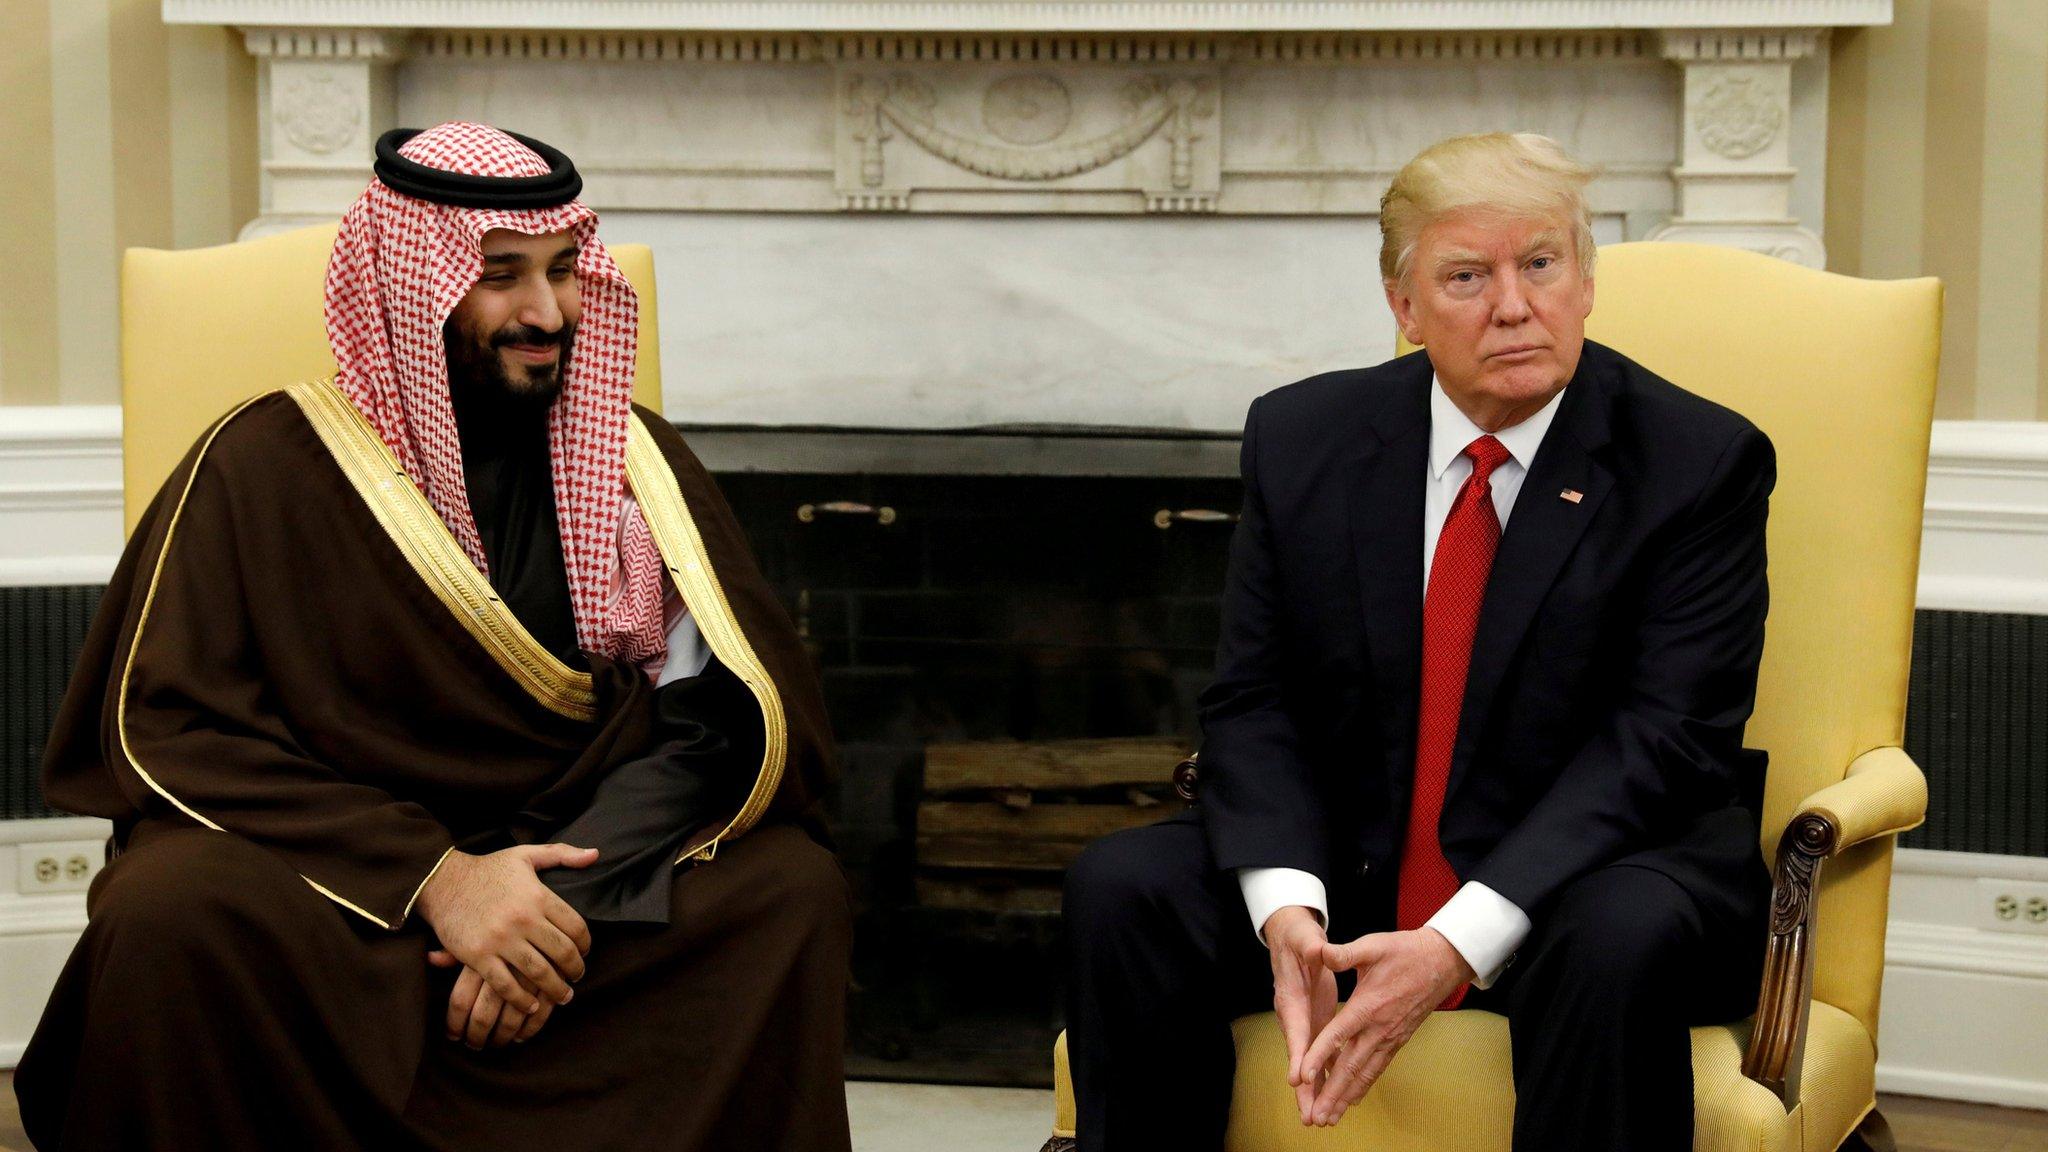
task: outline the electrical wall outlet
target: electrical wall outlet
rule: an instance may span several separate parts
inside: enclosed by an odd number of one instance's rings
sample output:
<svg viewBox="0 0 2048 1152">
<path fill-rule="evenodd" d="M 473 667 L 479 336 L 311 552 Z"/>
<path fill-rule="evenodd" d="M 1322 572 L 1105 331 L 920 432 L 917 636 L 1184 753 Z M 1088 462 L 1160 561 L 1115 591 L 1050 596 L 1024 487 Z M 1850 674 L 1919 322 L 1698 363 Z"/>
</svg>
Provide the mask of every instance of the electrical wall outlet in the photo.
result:
<svg viewBox="0 0 2048 1152">
<path fill-rule="evenodd" d="M 2037 934 L 2048 937 L 2048 881 L 2035 881 L 1979 878 L 1977 882 L 1978 906 L 1977 926 L 1996 931 Z"/>
<path fill-rule="evenodd" d="M 102 839 L 48 842 L 26 842 L 15 845 L 17 869 L 16 890 L 25 895 L 84 892 L 105 863 L 105 843 Z"/>
</svg>

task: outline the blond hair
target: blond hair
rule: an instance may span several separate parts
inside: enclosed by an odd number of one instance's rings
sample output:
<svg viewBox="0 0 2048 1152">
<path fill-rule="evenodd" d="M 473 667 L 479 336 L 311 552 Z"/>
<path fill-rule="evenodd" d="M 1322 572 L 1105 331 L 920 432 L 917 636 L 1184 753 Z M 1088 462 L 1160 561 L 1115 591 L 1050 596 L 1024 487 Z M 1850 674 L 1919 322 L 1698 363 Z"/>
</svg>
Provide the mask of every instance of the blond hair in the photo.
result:
<svg viewBox="0 0 2048 1152">
<path fill-rule="evenodd" d="M 1403 281 L 1421 233 L 1429 223 L 1454 212 L 1473 209 L 1495 212 L 1507 218 L 1557 220 L 1570 225 L 1582 275 L 1592 277 L 1595 261 L 1595 246 L 1583 190 L 1597 172 L 1574 159 L 1557 141 L 1541 134 L 1497 132 L 1450 137 L 1426 148 L 1398 171 L 1381 201 L 1382 244 L 1380 262 L 1384 279 Z"/>
</svg>

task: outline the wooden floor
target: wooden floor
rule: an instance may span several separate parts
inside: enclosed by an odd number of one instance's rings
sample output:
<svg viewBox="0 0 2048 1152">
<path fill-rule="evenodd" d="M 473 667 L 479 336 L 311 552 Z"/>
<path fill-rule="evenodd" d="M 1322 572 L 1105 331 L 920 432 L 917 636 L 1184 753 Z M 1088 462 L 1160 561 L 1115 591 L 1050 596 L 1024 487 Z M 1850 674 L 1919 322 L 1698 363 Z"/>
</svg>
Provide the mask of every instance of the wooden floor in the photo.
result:
<svg viewBox="0 0 2048 1152">
<path fill-rule="evenodd" d="M 2048 1113 L 1911 1097 L 1880 1096 L 1880 1110 L 1891 1123 L 1901 1152 L 2048 1152 Z"/>
<path fill-rule="evenodd" d="M 1880 1097 L 1880 1106 L 1897 1134 L 1900 1152 L 2048 1152 L 2048 1113 L 1898 1096 Z M 0 1071 L 0 1152 L 32 1152 L 21 1130 L 10 1072 Z M 1015 1152 L 1033 1152 L 1029 1147 L 1019 1147 Z"/>
<path fill-rule="evenodd" d="M 20 1127 L 19 1113 L 13 1090 L 13 1075 L 11 1071 L 0 1072 L 0 1152 L 29 1152 L 30 1146 Z"/>
</svg>

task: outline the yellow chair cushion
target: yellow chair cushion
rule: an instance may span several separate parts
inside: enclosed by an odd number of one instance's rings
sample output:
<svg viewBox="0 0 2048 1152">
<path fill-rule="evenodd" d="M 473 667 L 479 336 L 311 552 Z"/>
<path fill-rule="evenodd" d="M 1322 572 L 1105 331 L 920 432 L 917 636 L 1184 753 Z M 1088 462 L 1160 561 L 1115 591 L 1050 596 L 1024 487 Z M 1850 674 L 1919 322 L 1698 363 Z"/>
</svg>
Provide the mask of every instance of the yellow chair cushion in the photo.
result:
<svg viewBox="0 0 2048 1152">
<path fill-rule="evenodd" d="M 1272 1013 L 1243 1017 L 1233 1024 L 1238 1060 L 1227 1151 L 1249 1152 L 1505 1152 L 1510 1146 L 1514 1097 L 1507 1019 L 1487 1011 L 1436 1013 L 1398 1055 L 1374 1089 L 1332 1129 L 1305 1128 L 1300 1122 L 1293 1089 L 1286 1084 L 1286 1048 Z M 1695 1088 L 1695 1152 L 1800 1152 L 1835 1149 L 1861 1119 L 1874 1093 L 1874 1046 L 1853 1016 L 1818 1002 L 1813 1008 L 1807 1055 L 1808 1084 L 1827 1089 L 1807 1092 L 1807 1103 L 1788 1114 L 1771 1092 L 1741 1076 L 1740 1066 L 1749 1023 L 1693 1028 L 1691 1033 Z"/>
<path fill-rule="evenodd" d="M 125 253 L 122 274 L 123 423 L 125 530 L 131 530 L 150 499 L 199 435 L 219 416 L 247 397 L 299 381 L 331 375 L 335 370 L 324 327 L 324 277 L 337 227 L 327 224 L 240 243 L 179 251 L 132 248 Z M 619 245 L 609 249 L 639 294 L 640 308 L 635 400 L 656 411 L 662 410 L 653 256 L 645 245 Z"/>
<path fill-rule="evenodd" d="M 1505 1017 L 1474 1011 L 1430 1016 L 1367 1096 L 1334 1127 L 1304 1127 L 1286 1076 L 1286 1044 L 1272 1012 L 1242 1017 L 1230 1026 L 1237 1048 L 1237 1080 L 1231 1089 L 1231 1126 L 1223 1144 L 1226 1152 L 1508 1152 L 1517 1100 Z M 1766 1088 L 1743 1075 L 1743 1047 L 1749 1043 L 1749 1022 L 1692 1028 L 1692 1096 L 1694 1100 L 1694 1152 L 1834 1152 L 1870 1110 L 1876 1091 L 1877 1048 L 1854 1016 L 1817 1001 L 1806 1030 L 1806 1094 L 1790 1114 Z M 1074 1136 L 1073 1078 L 1067 1069 L 1067 1032 L 1053 1044 L 1053 1136 Z"/>
<path fill-rule="evenodd" d="M 1232 1152 L 1504 1152 L 1510 1147 L 1514 1098 L 1507 1019 L 1486 1011 L 1435 1013 L 1397 1057 L 1372 1092 L 1333 1129 L 1301 1126 L 1293 1089 L 1286 1084 L 1287 1051 L 1275 1018 L 1270 1012 L 1243 1017 L 1233 1024 L 1238 1060 L 1226 1150 Z M 1875 1049 L 1870 1037 L 1849 1013 L 1816 1002 L 1809 1026 L 1806 1101 L 1788 1114 L 1773 1094 L 1740 1074 L 1749 1022 L 1692 1028 L 1696 1152 L 1833 1152 L 1860 1122 L 1874 1096 Z M 1056 1135 L 1072 1135 L 1075 1114 L 1064 1032 L 1055 1046 Z"/>
</svg>

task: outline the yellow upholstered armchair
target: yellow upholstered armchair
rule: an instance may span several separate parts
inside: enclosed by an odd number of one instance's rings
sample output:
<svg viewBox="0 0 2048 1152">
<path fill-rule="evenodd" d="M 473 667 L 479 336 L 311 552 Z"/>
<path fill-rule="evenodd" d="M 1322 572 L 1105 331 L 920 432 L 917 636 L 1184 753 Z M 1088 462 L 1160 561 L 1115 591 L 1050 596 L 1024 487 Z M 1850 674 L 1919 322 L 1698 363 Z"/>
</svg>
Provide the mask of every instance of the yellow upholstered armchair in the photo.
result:
<svg viewBox="0 0 2048 1152">
<path fill-rule="evenodd" d="M 122 349 L 125 524 L 130 531 L 157 490 L 202 431 L 243 399 L 303 380 L 327 377 L 336 371 L 324 329 L 324 275 L 337 227 L 331 225 L 301 229 L 243 243 L 179 251 L 129 249 L 122 267 Z M 609 249 L 638 292 L 641 301 L 635 400 L 657 411 L 661 409 L 654 267 L 651 250 L 642 245 L 620 245 Z"/>
<path fill-rule="evenodd" d="M 1830 1152 L 1845 1145 L 1890 1148 L 1889 1132 L 1875 1109 L 1874 1075 L 1889 885 L 1895 837 L 1924 819 L 1926 781 L 1902 749 L 1912 622 L 1941 311 L 1941 285 L 1932 279 L 1884 282 L 1851 279 L 1736 250 L 1678 243 L 1626 243 L 1601 250 L 1590 335 L 1682 386 L 1746 414 L 1774 440 L 1780 464 L 1768 531 L 1771 605 L 1756 708 L 1745 742 L 1771 754 L 1761 848 L 1776 865 L 1763 994 L 1753 1019 L 1693 1029 L 1696 1150 L 1719 1152 Z M 1506 1018 L 1483 1012 L 1436 1013 L 1399 1055 L 1369 1095 L 1333 1129 L 1303 1128 L 1298 1119 L 1282 1037 L 1270 1012 L 1234 1024 L 1238 1063 L 1226 1148 L 1262 1152 L 1314 1149 L 1383 1152 L 1506 1152 L 1514 1103 Z M 1075 1113 L 1063 1035 L 1055 1049 L 1057 1105 L 1053 1146 L 1072 1136 Z"/>
</svg>

